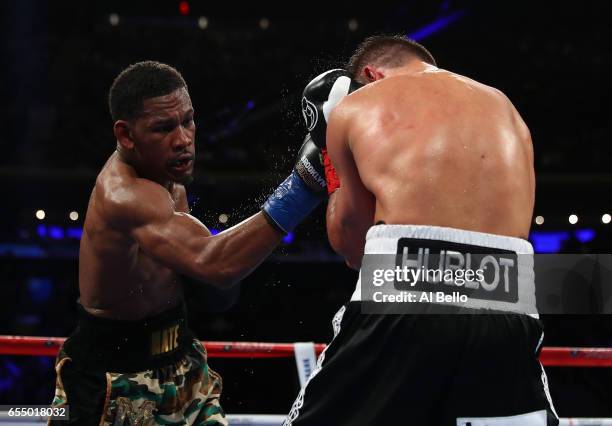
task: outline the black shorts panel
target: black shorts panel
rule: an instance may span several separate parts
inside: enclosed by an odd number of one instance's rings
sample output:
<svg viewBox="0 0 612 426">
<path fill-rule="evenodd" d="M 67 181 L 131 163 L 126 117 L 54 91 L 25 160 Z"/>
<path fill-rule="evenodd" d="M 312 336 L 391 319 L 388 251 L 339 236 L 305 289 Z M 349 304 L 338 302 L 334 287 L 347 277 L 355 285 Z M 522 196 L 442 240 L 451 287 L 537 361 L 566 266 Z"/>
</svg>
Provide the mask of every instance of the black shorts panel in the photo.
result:
<svg viewBox="0 0 612 426">
<path fill-rule="evenodd" d="M 300 402 L 296 401 L 285 426 L 324 425 L 346 426 L 399 424 L 412 425 L 456 425 L 458 417 L 504 417 L 545 410 L 548 418 L 547 426 L 559 424 L 548 400 L 542 367 L 537 358 L 542 336 L 542 324 L 532 317 L 518 314 L 404 315 L 361 314 L 359 302 L 351 302 L 346 307 L 339 332 L 326 351 L 320 370 L 308 383 Z"/>
</svg>

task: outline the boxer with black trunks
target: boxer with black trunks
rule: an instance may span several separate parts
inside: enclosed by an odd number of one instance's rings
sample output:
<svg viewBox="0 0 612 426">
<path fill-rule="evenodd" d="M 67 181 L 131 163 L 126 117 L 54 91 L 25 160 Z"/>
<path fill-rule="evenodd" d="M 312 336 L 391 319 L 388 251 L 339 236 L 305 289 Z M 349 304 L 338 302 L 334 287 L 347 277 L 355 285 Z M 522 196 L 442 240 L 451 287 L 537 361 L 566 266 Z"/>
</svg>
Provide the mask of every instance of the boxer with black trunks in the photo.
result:
<svg viewBox="0 0 612 426">
<path fill-rule="evenodd" d="M 399 36 L 377 36 L 366 39 L 355 51 L 345 70 L 333 70 L 315 78 L 305 89 L 302 105 L 308 128 L 315 143 L 323 149 L 330 198 L 327 213 L 327 231 L 332 246 L 361 274 L 352 298 L 333 318 L 334 336 L 293 405 L 283 426 L 330 425 L 487 425 L 546 426 L 559 424 L 548 391 L 546 376 L 538 360 L 544 332 L 536 312 L 532 248 L 527 240 L 534 202 L 533 150 L 529 130 L 509 100 L 499 91 L 457 74 L 437 68 L 434 58 L 422 45 Z M 379 304 L 369 297 L 372 283 L 370 259 L 389 259 L 389 270 L 401 263 L 414 268 L 427 263 L 426 257 L 453 258 L 453 271 L 471 262 L 482 266 L 480 279 L 460 287 L 457 279 L 415 280 L 410 292 L 421 303 L 402 303 L 398 313 L 398 303 Z M 422 299 L 433 285 L 457 288 L 458 298 Z"/>
<path fill-rule="evenodd" d="M 190 333 L 187 325 L 181 276 L 220 288 L 231 287 L 258 266 L 280 242 L 284 234 L 292 230 L 322 200 L 325 187 L 322 168 L 303 167 L 318 160 L 320 149 L 308 138 L 299 153 L 295 170 L 265 202 L 261 211 L 232 228 L 213 236 L 204 225 L 190 214 L 184 185 L 191 181 L 195 154 L 194 112 L 185 81 L 173 67 L 148 60 L 132 65 L 119 74 L 110 89 L 109 104 L 117 146 L 99 174 L 89 201 L 80 248 L 78 326 L 62 347 L 56 363 L 57 376 L 54 406 L 70 405 L 70 423 L 79 425 L 182 424 L 226 425 L 227 421 L 219 402 L 222 384 L 220 376 L 208 367 L 205 349 Z"/>
</svg>

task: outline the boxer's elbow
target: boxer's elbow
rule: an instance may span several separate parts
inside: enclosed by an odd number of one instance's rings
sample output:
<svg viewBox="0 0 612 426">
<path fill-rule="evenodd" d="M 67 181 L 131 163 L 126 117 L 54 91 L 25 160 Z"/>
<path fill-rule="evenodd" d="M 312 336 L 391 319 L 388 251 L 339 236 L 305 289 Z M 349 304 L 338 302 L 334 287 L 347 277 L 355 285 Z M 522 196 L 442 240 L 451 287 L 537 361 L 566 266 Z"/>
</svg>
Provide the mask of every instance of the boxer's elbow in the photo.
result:
<svg viewBox="0 0 612 426">
<path fill-rule="evenodd" d="M 229 256 L 224 256 L 220 251 L 214 251 L 204 250 L 193 260 L 193 270 L 191 275 L 195 279 L 209 284 L 221 289 L 228 289 L 239 283 L 243 276 L 242 271 L 236 262 L 232 262 Z"/>
<path fill-rule="evenodd" d="M 344 257 L 347 265 L 351 268 L 356 270 L 360 269 L 363 252 L 362 248 L 359 247 L 351 237 L 351 227 L 343 225 L 337 222 L 329 222 L 327 228 L 329 241 L 334 251 Z"/>
<path fill-rule="evenodd" d="M 327 229 L 328 239 L 330 244 L 334 251 L 341 255 L 344 255 L 345 247 L 345 239 L 343 231 L 341 225 L 336 221 L 328 221 L 327 225 Z"/>
<path fill-rule="evenodd" d="M 237 273 L 230 268 L 226 269 L 222 269 L 215 273 L 209 282 L 214 286 L 220 289 L 226 290 L 231 288 L 237 285 L 242 279 L 242 275 Z"/>
<path fill-rule="evenodd" d="M 344 252 L 340 254 L 344 257 L 346 265 L 350 268 L 358 271 L 361 267 L 363 256 L 363 250 L 358 249 L 354 246 L 349 247 L 351 248 L 346 248 Z"/>
<path fill-rule="evenodd" d="M 239 283 L 242 277 L 242 276 L 233 266 L 221 264 L 216 264 L 198 264 L 196 270 L 197 270 L 195 278 L 201 281 L 209 284 L 220 289 L 227 289 L 231 288 Z"/>
</svg>

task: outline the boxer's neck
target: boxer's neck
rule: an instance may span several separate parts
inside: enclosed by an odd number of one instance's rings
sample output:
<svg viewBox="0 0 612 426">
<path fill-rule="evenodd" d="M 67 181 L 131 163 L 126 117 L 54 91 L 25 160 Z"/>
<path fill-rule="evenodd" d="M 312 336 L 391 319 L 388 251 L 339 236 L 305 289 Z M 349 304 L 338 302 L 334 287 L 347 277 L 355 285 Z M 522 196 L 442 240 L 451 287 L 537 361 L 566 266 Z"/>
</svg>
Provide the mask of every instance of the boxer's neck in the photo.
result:
<svg viewBox="0 0 612 426">
<path fill-rule="evenodd" d="M 161 185 L 165 188 L 171 193 L 173 192 L 175 182 L 171 180 L 162 180 L 154 176 L 147 172 L 145 165 L 141 164 L 135 156 L 128 153 L 123 150 L 119 144 L 118 144 L 116 148 L 116 153 L 118 160 L 124 163 L 129 166 L 133 169 L 137 176 L 153 181 Z"/>
<path fill-rule="evenodd" d="M 438 68 L 433 65 L 427 63 L 419 60 L 413 60 L 402 66 L 391 68 L 384 68 L 382 71 L 386 77 L 391 77 L 401 75 L 408 75 L 421 73 L 425 72 L 438 70 Z"/>
</svg>

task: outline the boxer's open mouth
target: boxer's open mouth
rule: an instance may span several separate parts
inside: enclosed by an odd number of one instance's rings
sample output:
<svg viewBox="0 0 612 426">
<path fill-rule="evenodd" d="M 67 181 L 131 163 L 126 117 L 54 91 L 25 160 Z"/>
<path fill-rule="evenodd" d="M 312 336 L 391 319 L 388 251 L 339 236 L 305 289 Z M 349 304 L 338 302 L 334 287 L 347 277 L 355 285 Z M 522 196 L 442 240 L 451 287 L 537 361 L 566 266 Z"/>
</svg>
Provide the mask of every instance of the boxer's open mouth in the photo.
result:
<svg viewBox="0 0 612 426">
<path fill-rule="evenodd" d="M 180 155 L 177 159 L 173 160 L 170 164 L 170 166 L 173 170 L 180 171 L 185 171 L 189 169 L 192 165 L 193 163 L 193 156 L 190 154 Z"/>
</svg>

